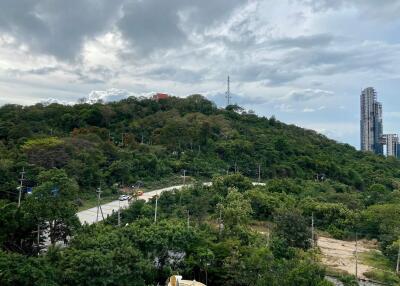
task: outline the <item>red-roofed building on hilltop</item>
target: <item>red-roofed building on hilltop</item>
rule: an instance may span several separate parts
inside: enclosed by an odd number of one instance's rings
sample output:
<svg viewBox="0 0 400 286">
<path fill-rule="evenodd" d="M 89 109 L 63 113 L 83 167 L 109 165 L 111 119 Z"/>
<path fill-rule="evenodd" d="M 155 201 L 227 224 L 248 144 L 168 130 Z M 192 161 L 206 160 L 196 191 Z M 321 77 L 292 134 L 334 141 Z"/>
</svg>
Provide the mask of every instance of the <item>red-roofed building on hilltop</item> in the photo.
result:
<svg viewBox="0 0 400 286">
<path fill-rule="evenodd" d="M 169 98 L 169 95 L 165 93 L 157 93 L 153 95 L 152 98 L 153 100 L 158 101 L 162 99 L 166 99 Z"/>
</svg>

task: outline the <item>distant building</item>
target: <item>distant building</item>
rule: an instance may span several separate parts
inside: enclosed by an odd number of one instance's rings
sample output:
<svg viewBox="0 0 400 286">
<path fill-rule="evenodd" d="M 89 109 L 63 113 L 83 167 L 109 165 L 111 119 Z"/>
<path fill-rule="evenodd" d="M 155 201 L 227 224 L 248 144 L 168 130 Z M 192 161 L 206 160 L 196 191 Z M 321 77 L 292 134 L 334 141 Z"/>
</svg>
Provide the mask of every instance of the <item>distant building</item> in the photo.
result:
<svg viewBox="0 0 400 286">
<path fill-rule="evenodd" d="M 397 156 L 396 156 L 399 160 L 400 158 L 400 143 L 398 143 L 397 146 Z"/>
<path fill-rule="evenodd" d="M 369 151 L 373 152 L 377 154 L 383 154 L 382 133 L 383 135 L 382 110 L 382 104 L 377 101 L 377 94 L 374 88 L 368 87 L 362 91 L 360 98 L 360 108 L 361 114 L 360 127 L 360 131 L 361 151 Z"/>
<path fill-rule="evenodd" d="M 152 98 L 153 100 L 158 101 L 162 99 L 166 99 L 170 97 L 168 94 L 162 93 L 157 93 L 153 95 Z"/>
<path fill-rule="evenodd" d="M 399 143 L 399 138 L 397 134 L 385 134 L 382 136 L 383 142 L 386 146 L 386 155 L 389 156 L 399 157 L 400 156 Z"/>
</svg>

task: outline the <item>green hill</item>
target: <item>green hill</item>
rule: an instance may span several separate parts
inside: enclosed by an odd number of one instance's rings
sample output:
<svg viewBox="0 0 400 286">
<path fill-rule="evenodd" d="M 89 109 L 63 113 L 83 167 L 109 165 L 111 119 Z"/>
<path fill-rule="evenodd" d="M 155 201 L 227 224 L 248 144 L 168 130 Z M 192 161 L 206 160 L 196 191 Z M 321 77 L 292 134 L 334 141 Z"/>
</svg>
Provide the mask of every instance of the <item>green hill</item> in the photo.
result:
<svg viewBox="0 0 400 286">
<path fill-rule="evenodd" d="M 400 161 L 359 152 L 349 145 L 337 143 L 313 131 L 282 123 L 274 118 L 267 118 L 249 114 L 234 106 L 227 109 L 219 109 L 211 102 L 198 95 L 192 95 L 185 99 L 173 98 L 157 102 L 149 99 L 130 98 L 119 102 L 104 104 L 80 104 L 69 106 L 56 104 L 27 106 L 7 105 L 0 108 L 0 155 L 2 175 L 0 179 L 1 191 L 14 191 L 17 181 L 18 173 L 24 164 L 30 174 L 37 174 L 40 170 L 55 167 L 65 169 L 69 175 L 77 180 L 82 190 L 97 187 L 101 181 L 109 185 L 115 183 L 132 184 L 139 180 L 146 181 L 180 175 L 184 168 L 189 176 L 209 178 L 216 174 L 238 171 L 247 176 L 256 178 L 260 163 L 262 179 L 285 178 L 314 179 L 320 177 L 339 182 L 354 189 L 363 190 L 375 183 L 380 183 L 390 189 L 396 188 L 400 177 Z M 32 180 L 35 185 L 34 175 Z"/>
<path fill-rule="evenodd" d="M 210 285 L 266 285 L 327 286 L 332 284 L 324 280 L 326 269 L 320 264 L 318 251 L 312 248 L 311 217 L 316 232 L 342 239 L 353 239 L 357 237 L 376 238 L 385 257 L 385 273 L 375 272 L 373 276 L 398 286 L 399 278 L 389 270 L 395 269 L 400 225 L 400 160 L 360 152 L 348 145 L 335 142 L 313 131 L 282 123 L 274 118 L 259 117 L 236 106 L 220 109 L 200 95 L 193 95 L 183 99 L 174 97 L 159 101 L 131 98 L 114 103 L 78 104 L 70 106 L 56 104 L 27 106 L 5 105 L 0 110 L 0 285 L 150 285 L 163 284 L 169 275 L 179 273 L 190 279 L 196 279 Z M 153 222 L 156 205 L 154 198 L 150 202 L 136 201 L 121 213 L 119 228 L 116 213 L 97 225 L 81 226 L 75 214 L 83 200 L 94 201 L 96 188 L 101 187 L 104 194 L 118 194 L 118 187 L 132 185 L 142 180 L 145 188 L 172 185 L 182 181 L 183 170 L 194 184 L 183 191 L 164 192 L 157 201 L 158 221 Z M 25 169 L 21 205 L 17 207 L 19 175 Z M 347 285 L 356 285 L 352 277 L 342 276 Z M 46 236 L 53 245 L 43 254 Z M 195 182 L 211 180 L 214 185 L 206 187 Z M 259 179 L 266 185 L 254 186 L 250 182 Z M 69 247 L 61 248 L 54 245 L 62 240 Z M 25 194 L 25 188 L 34 188 L 31 195 Z"/>
</svg>

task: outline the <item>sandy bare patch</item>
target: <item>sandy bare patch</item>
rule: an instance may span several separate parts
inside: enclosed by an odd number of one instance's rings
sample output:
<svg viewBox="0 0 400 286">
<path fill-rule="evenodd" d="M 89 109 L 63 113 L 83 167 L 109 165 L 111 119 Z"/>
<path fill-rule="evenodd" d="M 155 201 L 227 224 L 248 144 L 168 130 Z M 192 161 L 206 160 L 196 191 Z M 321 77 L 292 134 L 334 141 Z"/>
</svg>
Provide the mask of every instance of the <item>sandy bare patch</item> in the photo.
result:
<svg viewBox="0 0 400 286">
<path fill-rule="evenodd" d="M 346 241 L 340 240 L 324 237 L 318 237 L 318 246 L 321 251 L 322 255 L 322 263 L 327 266 L 331 267 L 338 270 L 342 270 L 347 272 L 350 274 L 355 275 L 356 270 L 355 245 L 355 241 Z M 372 267 L 361 263 L 359 258 L 358 263 L 358 278 L 366 278 L 363 274 L 373 269 Z M 358 253 L 367 252 L 371 250 L 371 242 L 361 240 L 358 243 Z"/>
</svg>

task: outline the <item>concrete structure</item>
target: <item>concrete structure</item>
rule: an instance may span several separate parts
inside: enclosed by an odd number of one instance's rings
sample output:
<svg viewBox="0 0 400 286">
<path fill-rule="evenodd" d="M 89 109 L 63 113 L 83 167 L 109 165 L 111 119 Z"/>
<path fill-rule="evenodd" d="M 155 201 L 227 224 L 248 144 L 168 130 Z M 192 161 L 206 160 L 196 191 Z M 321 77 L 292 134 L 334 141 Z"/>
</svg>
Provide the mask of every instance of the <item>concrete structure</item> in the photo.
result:
<svg viewBox="0 0 400 286">
<path fill-rule="evenodd" d="M 362 91 L 360 98 L 360 109 L 361 113 L 360 128 L 360 133 L 361 151 L 369 151 L 373 152 L 377 154 L 383 154 L 383 146 L 381 141 L 383 132 L 382 113 L 382 104 L 377 101 L 377 94 L 373 87 L 368 87 Z"/>
<path fill-rule="evenodd" d="M 194 280 L 182 280 L 182 276 L 178 275 L 172 275 L 168 280 L 166 286 L 206 286 L 205 284 L 198 282 Z"/>
<path fill-rule="evenodd" d="M 384 134 L 382 137 L 384 145 L 386 145 L 386 155 L 389 156 L 399 157 L 400 156 L 399 143 L 399 138 L 397 134 Z"/>
</svg>

